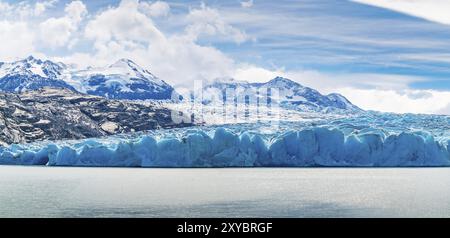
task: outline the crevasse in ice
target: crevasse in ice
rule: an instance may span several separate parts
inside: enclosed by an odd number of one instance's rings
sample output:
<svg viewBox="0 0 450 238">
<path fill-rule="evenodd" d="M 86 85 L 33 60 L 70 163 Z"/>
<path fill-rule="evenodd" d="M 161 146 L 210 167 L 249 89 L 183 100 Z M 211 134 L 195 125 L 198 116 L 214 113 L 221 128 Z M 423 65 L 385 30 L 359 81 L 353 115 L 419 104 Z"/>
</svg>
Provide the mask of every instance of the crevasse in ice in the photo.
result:
<svg viewBox="0 0 450 238">
<path fill-rule="evenodd" d="M 94 139 L 84 140 L 74 144 L 65 144 L 49 143 L 37 148 L 23 145 L 13 145 L 0 149 L 0 164 L 23 165 L 78 166 L 169 167 L 261 167 L 278 166 L 295 167 L 318 166 L 450 166 L 450 139 L 436 140 L 432 134 L 421 132 L 404 132 L 386 135 L 375 130 L 363 130 L 358 133 L 345 134 L 341 129 L 320 127 L 313 127 L 295 131 L 287 131 L 270 138 L 256 133 L 235 133 L 223 128 L 216 128 L 211 136 L 201 130 L 190 130 L 181 137 L 167 138 L 160 138 L 150 135 L 143 135 L 136 139 L 126 139 L 108 143 Z"/>
</svg>

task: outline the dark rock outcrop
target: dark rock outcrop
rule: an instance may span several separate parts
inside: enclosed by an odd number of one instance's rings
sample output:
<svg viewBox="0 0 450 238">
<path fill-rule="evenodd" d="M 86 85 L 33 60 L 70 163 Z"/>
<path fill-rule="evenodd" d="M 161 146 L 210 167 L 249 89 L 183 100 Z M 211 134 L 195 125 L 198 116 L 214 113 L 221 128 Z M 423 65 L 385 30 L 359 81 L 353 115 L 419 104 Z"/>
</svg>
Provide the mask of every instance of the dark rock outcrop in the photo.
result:
<svg viewBox="0 0 450 238">
<path fill-rule="evenodd" d="M 172 122 L 170 110 L 162 107 L 157 104 L 142 104 L 125 101 L 113 100 L 101 97 L 82 94 L 66 89 L 44 88 L 39 90 L 24 92 L 20 94 L 0 93 L 0 144 L 24 143 L 43 140 L 79 139 L 105 136 L 115 134 L 150 130 L 155 129 L 189 126 L 189 124 L 176 124 Z"/>
</svg>

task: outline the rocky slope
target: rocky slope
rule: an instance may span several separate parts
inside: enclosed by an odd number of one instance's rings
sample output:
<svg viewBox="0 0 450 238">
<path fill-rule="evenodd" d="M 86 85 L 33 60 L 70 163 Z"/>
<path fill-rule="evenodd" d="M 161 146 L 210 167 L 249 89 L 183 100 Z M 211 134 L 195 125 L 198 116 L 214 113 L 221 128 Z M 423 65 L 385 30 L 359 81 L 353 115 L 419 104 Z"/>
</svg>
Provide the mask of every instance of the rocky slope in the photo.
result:
<svg viewBox="0 0 450 238">
<path fill-rule="evenodd" d="M 84 138 L 97 137 L 114 134 L 149 130 L 159 128 L 167 128 L 185 126 L 187 124 L 174 124 L 171 119 L 171 111 L 155 105 L 145 105 L 123 101 L 106 99 L 102 97 L 86 95 L 66 89 L 48 88 L 43 88 L 35 91 L 27 91 L 19 94 L 5 93 L 0 93 L 0 145 L 31 142 L 38 140 L 80 139 Z"/>
</svg>

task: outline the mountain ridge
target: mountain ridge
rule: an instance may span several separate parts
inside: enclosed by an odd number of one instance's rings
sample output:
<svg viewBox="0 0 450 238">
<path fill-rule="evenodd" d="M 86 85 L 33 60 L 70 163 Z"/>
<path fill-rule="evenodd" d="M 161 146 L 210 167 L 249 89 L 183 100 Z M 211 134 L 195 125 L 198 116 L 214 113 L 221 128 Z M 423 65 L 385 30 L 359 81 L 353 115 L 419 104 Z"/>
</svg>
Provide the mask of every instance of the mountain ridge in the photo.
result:
<svg viewBox="0 0 450 238">
<path fill-rule="evenodd" d="M 0 63 L 0 91 L 16 93 L 40 89 L 46 87 L 64 88 L 80 93 L 114 99 L 141 100 L 169 100 L 178 94 L 172 86 L 154 75 L 148 70 L 140 66 L 130 59 L 120 59 L 106 67 L 89 67 L 79 70 L 74 69 L 62 63 L 55 63 L 49 60 L 41 60 L 31 56 L 25 59 L 9 63 Z M 296 110 L 318 112 L 363 111 L 358 107 L 354 105 L 342 95 L 335 93 L 324 95 L 314 89 L 302 85 L 290 79 L 278 76 L 266 82 L 260 83 L 253 83 L 245 81 L 237 81 L 231 78 L 224 78 L 211 83 L 203 87 L 203 92 L 210 93 L 215 90 L 221 92 L 228 88 L 239 88 L 259 90 L 263 88 L 280 89 L 281 95 L 276 100 L 283 107 Z"/>
<path fill-rule="evenodd" d="M 172 94 L 175 90 L 172 86 L 155 76 L 147 70 L 141 67 L 129 59 L 121 59 L 108 66 L 76 71 L 66 75 L 65 81 L 70 81 L 73 83 L 80 83 L 76 89 L 80 92 L 92 95 L 101 96 L 113 99 L 145 100 L 147 99 L 164 100 L 171 99 Z"/>
<path fill-rule="evenodd" d="M 128 59 L 120 59 L 111 65 L 104 67 L 91 67 L 81 70 L 73 69 L 62 63 L 55 63 L 49 60 L 41 60 L 30 56 L 25 59 L 8 63 L 0 62 L 0 91 L 15 93 L 21 93 L 27 91 L 40 89 L 46 87 L 65 88 L 82 93 L 114 99 L 144 100 L 149 99 L 162 100 L 171 99 L 174 88 L 145 69 Z"/>
<path fill-rule="evenodd" d="M 277 101 L 282 107 L 301 111 L 314 112 L 333 112 L 346 111 L 359 112 L 363 110 L 353 104 L 343 95 L 336 93 L 331 93 L 327 95 L 323 95 L 316 90 L 302 85 L 290 79 L 278 76 L 266 82 L 252 83 L 245 81 L 237 81 L 232 79 L 227 81 L 214 82 L 203 87 L 204 97 L 203 103 L 207 104 L 211 103 L 214 98 L 220 93 L 224 96 L 226 94 L 225 90 L 231 88 L 238 94 L 245 94 L 245 91 L 250 90 L 253 92 L 261 92 L 261 90 L 274 89 L 279 89 L 279 96 L 272 95 L 273 99 Z"/>
</svg>

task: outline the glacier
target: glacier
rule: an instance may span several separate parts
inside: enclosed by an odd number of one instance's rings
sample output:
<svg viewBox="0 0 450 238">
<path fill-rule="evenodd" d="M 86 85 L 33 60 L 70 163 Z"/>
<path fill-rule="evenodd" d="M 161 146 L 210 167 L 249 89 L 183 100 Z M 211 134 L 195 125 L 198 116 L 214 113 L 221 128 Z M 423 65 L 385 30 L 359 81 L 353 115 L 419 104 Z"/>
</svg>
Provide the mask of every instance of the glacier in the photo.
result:
<svg viewBox="0 0 450 238">
<path fill-rule="evenodd" d="M 450 166 L 450 137 L 437 139 L 434 135 L 422 131 L 394 133 L 389 134 L 381 130 L 359 130 L 355 132 L 347 133 L 341 129 L 318 126 L 307 128 L 301 130 L 283 131 L 278 134 L 270 136 L 261 133 L 249 132 L 245 131 L 238 133 L 223 127 L 217 127 L 209 131 L 200 128 L 194 129 L 188 129 L 180 136 L 162 136 L 149 134 L 128 138 L 90 139 L 71 142 L 51 142 L 32 145 L 14 145 L 0 148 L 0 164 L 7 165 L 85 166 L 136 167 L 254 167 L 385 167 L 446 166 Z"/>
<path fill-rule="evenodd" d="M 363 110 L 352 103 L 342 95 L 333 93 L 326 95 L 286 78 L 278 77 L 264 83 L 252 83 L 225 78 L 200 88 L 199 106 L 190 104 L 196 100 L 194 92 L 188 90 L 185 96 L 174 93 L 180 100 L 165 100 L 157 101 L 145 99 L 168 99 L 175 89 L 132 61 L 124 58 L 109 66 L 75 71 L 70 66 L 30 57 L 24 60 L 8 63 L 0 63 L 0 91 L 27 94 L 27 100 L 22 100 L 21 96 L 6 94 L 3 133 L 11 139 L 0 147 L 0 164 L 7 165 L 146 167 L 274 167 L 360 166 L 366 167 L 401 166 L 449 166 L 450 128 L 450 116 L 383 113 Z M 39 141 L 39 138 L 79 138 L 62 130 L 66 137 L 53 134 L 53 128 L 48 126 L 47 119 L 37 120 L 33 117 L 23 116 L 37 111 L 27 109 L 23 104 L 34 105 L 36 100 L 42 100 L 33 95 L 51 91 L 52 102 L 57 102 L 65 108 L 77 101 L 82 101 L 69 109 L 78 110 L 74 117 L 72 110 L 68 114 L 70 118 L 94 118 L 103 120 L 99 126 L 110 136 L 83 140 Z M 76 95 L 76 101 L 71 91 L 117 99 L 136 100 L 133 108 L 118 106 L 114 102 L 110 105 L 108 118 L 98 118 L 99 114 L 84 110 L 87 104 L 84 100 L 94 100 L 86 95 Z M 137 115 L 138 104 L 142 104 L 147 108 L 160 108 L 165 112 L 169 110 L 183 113 L 182 121 L 190 119 L 186 124 L 198 126 L 183 128 L 161 129 L 146 131 L 147 126 L 156 125 L 152 117 L 159 122 L 169 122 L 169 113 L 156 117 L 153 111 Z M 110 121 L 118 118 L 123 120 L 131 117 L 143 119 L 117 131 L 130 134 L 115 134 L 118 121 Z M 48 99 L 44 98 L 38 105 L 46 110 L 44 115 L 55 113 L 48 111 Z M 19 141 L 35 141 L 30 144 L 8 144 Z M 106 103 L 98 103 L 97 109 L 104 111 Z M 173 124 L 167 123 L 170 127 L 180 125 L 171 117 Z M 119 114 L 115 107 L 126 110 L 125 114 Z M 103 133 L 91 134 L 88 129 L 87 136 L 101 136 Z M 30 137 L 34 140 L 20 140 L 18 130 L 23 138 Z M 45 88 L 39 91 L 34 90 L 48 86 L 57 88 L 52 90 Z M 55 97 L 54 90 L 65 95 Z M 69 98 L 67 102 L 55 98 Z M 28 131 L 38 128 L 40 133 Z M 228 94 L 229 89 L 235 89 L 233 93 Z M 227 107 L 230 101 L 234 108 Z M 17 113 L 11 118 L 11 112 Z"/>
</svg>

